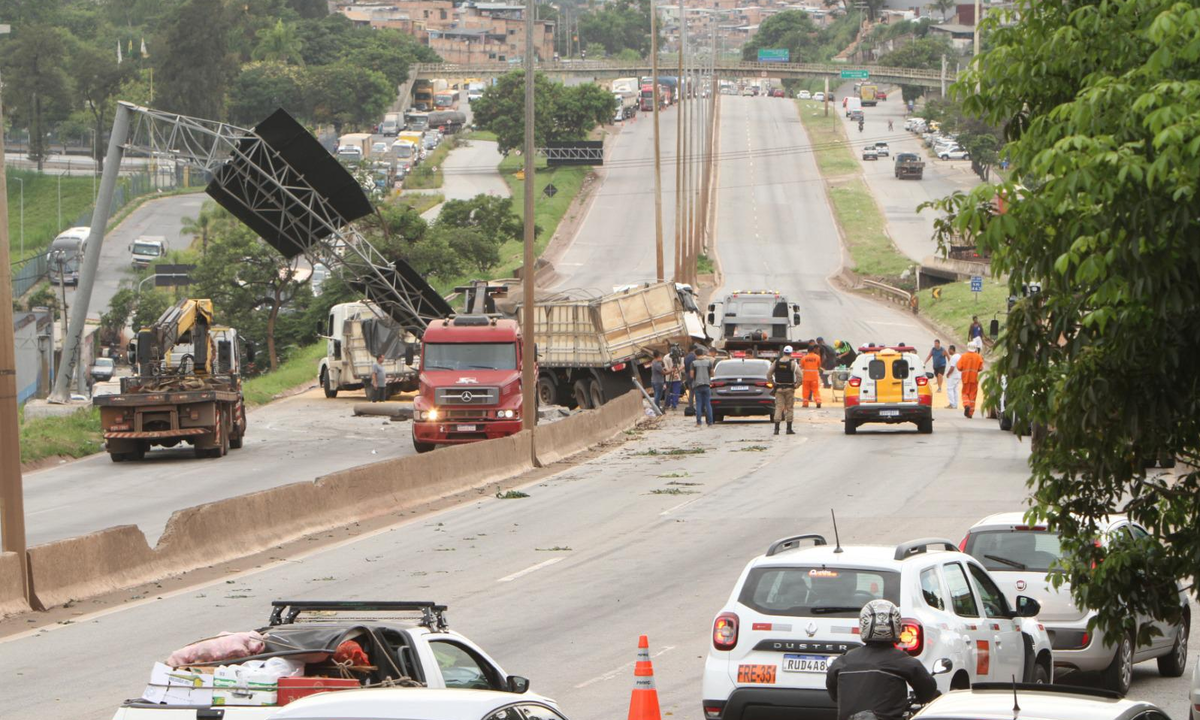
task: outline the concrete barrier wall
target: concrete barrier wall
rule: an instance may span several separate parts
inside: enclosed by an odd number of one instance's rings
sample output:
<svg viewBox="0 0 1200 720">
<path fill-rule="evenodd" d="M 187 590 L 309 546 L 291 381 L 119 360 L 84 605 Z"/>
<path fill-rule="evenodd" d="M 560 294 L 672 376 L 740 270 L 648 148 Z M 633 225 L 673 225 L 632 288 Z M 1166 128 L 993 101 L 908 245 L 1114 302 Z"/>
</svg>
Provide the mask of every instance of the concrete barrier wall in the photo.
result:
<svg viewBox="0 0 1200 720">
<path fill-rule="evenodd" d="M 171 516 L 157 545 L 152 549 L 137 526 L 121 526 L 32 548 L 29 553 L 35 609 L 43 609 L 249 555 L 307 534 L 411 508 L 532 469 L 529 432 L 521 432 L 514 436 L 380 462 L 324 476 L 313 482 L 296 483 L 180 510 Z M 641 395 L 633 391 L 599 409 L 580 413 L 538 429 L 538 458 L 544 465 L 591 447 L 633 425 L 643 414 Z M 0 565 L 0 588 L 7 588 L 7 561 Z"/>
<path fill-rule="evenodd" d="M 16 553 L 6 552 L 0 554 L 0 618 L 30 610 L 23 593 L 23 587 L 19 557 Z"/>
<path fill-rule="evenodd" d="M 642 395 L 636 391 L 632 391 L 596 409 L 576 414 L 543 427 L 539 427 L 536 433 L 538 461 L 544 465 L 556 462 L 614 436 L 618 433 L 633 426 L 644 414 Z"/>
</svg>

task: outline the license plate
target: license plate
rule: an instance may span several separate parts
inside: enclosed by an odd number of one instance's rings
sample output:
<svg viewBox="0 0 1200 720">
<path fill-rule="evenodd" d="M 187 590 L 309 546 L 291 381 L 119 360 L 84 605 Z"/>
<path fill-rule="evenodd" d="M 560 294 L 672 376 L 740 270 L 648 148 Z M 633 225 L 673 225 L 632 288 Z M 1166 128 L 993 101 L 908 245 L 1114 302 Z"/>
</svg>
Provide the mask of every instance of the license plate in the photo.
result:
<svg viewBox="0 0 1200 720">
<path fill-rule="evenodd" d="M 898 417 L 901 411 L 897 410 L 881 410 L 879 414 L 883 417 Z"/>
<path fill-rule="evenodd" d="M 749 390 L 749 386 L 745 385 L 735 385 L 730 387 L 730 390 L 734 392 L 743 392 Z"/>
<path fill-rule="evenodd" d="M 457 432 L 475 432 L 477 429 L 477 425 L 457 425 Z"/>
<path fill-rule="evenodd" d="M 783 660 L 783 671 L 789 672 L 825 673 L 828 668 L 829 656 L 819 655 L 799 655 L 785 654 Z"/>
<path fill-rule="evenodd" d="M 752 665 L 739 665 L 738 670 L 738 683 L 765 684 L 775 684 L 777 667 L 774 665 L 754 664 Z"/>
</svg>

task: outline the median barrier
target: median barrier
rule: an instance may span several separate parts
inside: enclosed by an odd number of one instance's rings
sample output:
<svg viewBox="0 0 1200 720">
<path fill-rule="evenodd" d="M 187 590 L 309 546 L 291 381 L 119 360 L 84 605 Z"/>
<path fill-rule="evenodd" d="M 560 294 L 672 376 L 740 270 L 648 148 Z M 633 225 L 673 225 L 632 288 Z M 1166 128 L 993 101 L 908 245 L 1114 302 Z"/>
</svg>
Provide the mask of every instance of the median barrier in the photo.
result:
<svg viewBox="0 0 1200 720">
<path fill-rule="evenodd" d="M 21 577 L 21 564 L 17 553 L 3 551 L 0 555 L 0 617 L 28 611 L 30 608 L 23 593 L 23 583 Z"/>
<path fill-rule="evenodd" d="M 642 396 L 638 391 L 630 391 L 624 395 L 595 409 L 579 413 L 537 429 L 535 438 L 539 463 L 547 465 L 589 448 L 636 424 L 644 415 Z"/>
<path fill-rule="evenodd" d="M 29 552 L 35 609 L 46 609 L 73 599 L 83 599 L 252 554 L 305 535 L 405 509 L 524 472 L 532 467 L 528 433 L 384 461 L 324 476 L 314 481 L 296 483 L 175 511 L 154 549 L 149 546 L 142 531 L 134 526 L 122 526 L 34 547 Z"/>
</svg>

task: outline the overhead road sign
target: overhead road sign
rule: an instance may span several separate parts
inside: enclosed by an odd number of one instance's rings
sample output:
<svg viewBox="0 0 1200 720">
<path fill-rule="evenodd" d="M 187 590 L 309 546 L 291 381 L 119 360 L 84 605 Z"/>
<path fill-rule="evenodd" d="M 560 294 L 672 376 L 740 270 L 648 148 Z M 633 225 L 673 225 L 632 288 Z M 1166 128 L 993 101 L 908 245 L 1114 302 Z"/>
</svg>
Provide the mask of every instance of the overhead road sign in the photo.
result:
<svg viewBox="0 0 1200 720">
<path fill-rule="evenodd" d="M 869 78 L 869 72 L 866 70 L 854 70 L 844 69 L 839 72 L 842 79 L 854 79 L 865 80 Z"/>
<path fill-rule="evenodd" d="M 777 62 L 786 63 L 790 61 L 790 50 L 785 48 L 783 49 L 758 49 L 758 62 Z"/>
</svg>

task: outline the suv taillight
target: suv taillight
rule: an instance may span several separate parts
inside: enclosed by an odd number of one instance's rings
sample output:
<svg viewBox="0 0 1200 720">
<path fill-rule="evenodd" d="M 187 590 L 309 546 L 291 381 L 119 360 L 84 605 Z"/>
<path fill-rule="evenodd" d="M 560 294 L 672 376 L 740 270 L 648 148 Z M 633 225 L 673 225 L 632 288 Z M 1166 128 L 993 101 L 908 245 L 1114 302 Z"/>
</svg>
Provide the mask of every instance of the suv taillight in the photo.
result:
<svg viewBox="0 0 1200 720">
<path fill-rule="evenodd" d="M 715 649 L 725 651 L 734 650 L 738 639 L 738 627 L 739 621 L 737 615 L 733 613 L 722 613 L 715 619 L 713 629 L 713 644 Z"/>
<path fill-rule="evenodd" d="M 966 552 L 965 547 L 966 549 L 967 542 L 969 538 L 969 534 L 964 536 L 959 545 L 959 552 Z"/>
<path fill-rule="evenodd" d="M 927 377 L 922 376 L 918 376 L 915 380 L 917 387 L 923 387 L 927 386 L 929 382 Z"/>
<path fill-rule="evenodd" d="M 901 623 L 901 629 L 900 638 L 895 647 L 902 650 L 908 654 L 915 657 L 920 655 L 923 650 L 923 629 L 920 623 L 914 620 L 904 619 Z"/>
<path fill-rule="evenodd" d="M 860 387 L 862 383 L 862 379 L 857 377 L 853 377 L 848 382 L 849 386 L 854 387 Z"/>
</svg>

